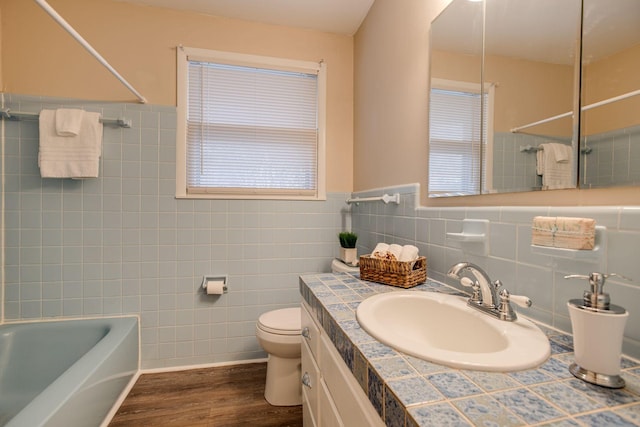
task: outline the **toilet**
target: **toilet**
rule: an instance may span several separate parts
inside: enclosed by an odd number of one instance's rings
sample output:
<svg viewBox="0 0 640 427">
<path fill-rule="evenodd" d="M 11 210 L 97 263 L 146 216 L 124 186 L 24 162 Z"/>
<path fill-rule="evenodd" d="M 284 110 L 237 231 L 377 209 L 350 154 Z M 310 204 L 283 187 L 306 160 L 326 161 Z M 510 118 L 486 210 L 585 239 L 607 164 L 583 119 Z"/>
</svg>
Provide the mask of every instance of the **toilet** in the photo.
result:
<svg viewBox="0 0 640 427">
<path fill-rule="evenodd" d="M 268 354 L 266 382 L 264 396 L 268 403 L 274 406 L 293 406 L 302 404 L 301 377 L 301 308 L 297 307 L 274 310 L 265 313 L 260 316 L 256 325 L 256 336 L 260 345 Z"/>
<path fill-rule="evenodd" d="M 301 374 L 301 308 L 297 307 L 274 310 L 265 313 L 260 316 L 256 325 L 256 337 L 263 350 L 268 353 L 267 372 L 264 396 L 268 403 L 274 406 L 294 406 L 302 404 Z M 359 267 L 350 266 L 335 258 L 331 265 L 332 272 L 359 273 Z"/>
<path fill-rule="evenodd" d="M 332 262 L 331 267 L 332 272 L 335 273 L 341 272 L 348 273 L 352 274 L 357 273 L 359 274 L 360 271 L 358 266 L 355 266 L 349 265 L 345 263 L 339 259 L 335 258 Z"/>
</svg>

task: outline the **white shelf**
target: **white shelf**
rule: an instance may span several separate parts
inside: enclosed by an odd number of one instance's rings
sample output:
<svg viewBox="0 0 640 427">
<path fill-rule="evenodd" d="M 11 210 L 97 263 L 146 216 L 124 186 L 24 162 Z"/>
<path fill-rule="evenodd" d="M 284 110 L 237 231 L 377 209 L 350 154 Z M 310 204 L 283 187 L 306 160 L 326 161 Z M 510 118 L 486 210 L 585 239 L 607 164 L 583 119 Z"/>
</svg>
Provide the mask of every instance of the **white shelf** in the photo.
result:
<svg viewBox="0 0 640 427">
<path fill-rule="evenodd" d="M 482 242 L 486 238 L 485 234 L 467 234 L 462 232 L 460 233 L 447 233 L 447 237 L 452 240 L 463 242 Z"/>
<path fill-rule="evenodd" d="M 483 255 L 487 255 L 489 250 L 488 240 L 489 220 L 481 219 L 464 219 L 462 223 L 462 232 L 450 232 L 446 233 L 446 238 L 452 241 L 460 242 L 461 249 L 465 252 L 472 254 Z"/>
</svg>

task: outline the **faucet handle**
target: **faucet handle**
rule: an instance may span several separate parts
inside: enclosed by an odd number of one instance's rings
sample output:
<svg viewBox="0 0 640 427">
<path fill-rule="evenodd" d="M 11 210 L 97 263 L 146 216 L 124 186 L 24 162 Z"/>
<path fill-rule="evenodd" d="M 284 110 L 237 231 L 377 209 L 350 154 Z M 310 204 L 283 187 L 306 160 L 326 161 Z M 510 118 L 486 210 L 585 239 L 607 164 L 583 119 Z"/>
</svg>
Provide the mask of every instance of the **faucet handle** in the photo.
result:
<svg viewBox="0 0 640 427">
<path fill-rule="evenodd" d="M 529 297 L 522 295 L 510 295 L 509 300 L 519 306 L 525 308 L 531 307 L 532 303 L 532 302 Z"/>
<path fill-rule="evenodd" d="M 520 295 L 511 295 L 507 289 L 502 289 L 499 294 L 500 302 L 498 309 L 498 313 L 500 320 L 513 321 L 517 320 L 517 316 L 512 307 L 510 303 L 513 302 L 518 305 L 522 307 L 530 307 L 532 303 L 528 297 Z"/>
<path fill-rule="evenodd" d="M 472 288 L 473 292 L 471 299 L 471 301 L 478 303 L 482 303 L 482 299 L 480 295 L 480 286 L 478 282 L 471 279 L 467 277 L 462 277 L 460 280 L 461 285 Z"/>
</svg>

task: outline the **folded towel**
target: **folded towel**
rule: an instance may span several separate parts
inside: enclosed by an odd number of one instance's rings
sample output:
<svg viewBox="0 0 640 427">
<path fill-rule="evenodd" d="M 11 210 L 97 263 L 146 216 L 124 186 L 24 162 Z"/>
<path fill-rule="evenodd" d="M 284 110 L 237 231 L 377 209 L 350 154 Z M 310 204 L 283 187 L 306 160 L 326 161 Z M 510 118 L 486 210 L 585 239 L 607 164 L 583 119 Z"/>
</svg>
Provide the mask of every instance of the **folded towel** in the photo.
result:
<svg viewBox="0 0 640 427">
<path fill-rule="evenodd" d="M 416 246 L 410 245 L 406 245 L 402 247 L 402 250 L 398 259 L 400 261 L 406 262 L 409 261 L 414 261 L 418 258 L 418 254 L 419 250 Z"/>
<path fill-rule="evenodd" d="M 378 258 L 382 258 L 386 259 L 388 256 L 389 245 L 385 243 L 378 243 L 374 249 L 372 253 L 372 256 Z"/>
<path fill-rule="evenodd" d="M 565 163 L 569 161 L 571 157 L 572 153 L 572 148 L 570 145 L 555 143 L 547 144 L 547 149 L 551 149 L 555 162 L 560 163 Z"/>
<path fill-rule="evenodd" d="M 538 148 L 537 152 L 536 153 L 536 174 L 541 176 L 544 174 L 544 170 L 545 162 L 544 164 L 545 155 L 544 151 L 542 148 Z"/>
<path fill-rule="evenodd" d="M 543 149 L 541 157 L 536 158 L 542 160 L 538 162 L 538 169 L 542 169 L 542 181 L 543 189 L 555 189 L 572 188 L 576 186 L 572 181 L 572 165 L 571 156 L 572 148 L 564 144 L 552 143 L 546 143 L 539 145 Z M 557 161 L 556 152 L 561 152 L 561 159 L 566 158 L 567 160 Z"/>
<path fill-rule="evenodd" d="M 397 244 L 391 244 L 389 247 L 388 251 L 390 256 L 390 259 L 395 260 L 399 260 L 402 250 L 402 246 Z"/>
<path fill-rule="evenodd" d="M 79 178 L 98 177 L 99 161 L 101 155 L 102 139 L 102 126 L 99 113 L 84 112 L 78 135 L 66 137 L 59 136 L 56 131 L 55 115 L 56 111 L 52 110 L 41 110 L 39 123 L 40 137 L 38 160 L 42 177 L 63 178 Z"/>
<path fill-rule="evenodd" d="M 55 123 L 57 135 L 67 137 L 79 135 L 81 125 L 84 113 L 84 110 L 78 109 L 57 109 L 55 112 Z"/>
</svg>

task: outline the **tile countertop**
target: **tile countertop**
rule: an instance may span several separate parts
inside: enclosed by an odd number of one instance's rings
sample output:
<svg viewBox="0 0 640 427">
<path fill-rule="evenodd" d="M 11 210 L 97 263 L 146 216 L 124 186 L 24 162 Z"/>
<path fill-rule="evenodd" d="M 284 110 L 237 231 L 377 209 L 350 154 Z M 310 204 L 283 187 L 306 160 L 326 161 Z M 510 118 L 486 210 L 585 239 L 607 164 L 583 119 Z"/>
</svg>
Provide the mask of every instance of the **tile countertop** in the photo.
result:
<svg viewBox="0 0 640 427">
<path fill-rule="evenodd" d="M 542 365 L 534 369 L 507 373 L 461 370 L 432 363 L 400 353 L 377 341 L 360 328 L 355 316 L 355 310 L 361 301 L 373 294 L 403 290 L 395 287 L 364 281 L 346 273 L 304 275 L 300 277 L 300 290 L 303 297 L 384 421 L 389 427 L 442 426 L 520 426 L 524 425 L 565 426 L 640 426 L 640 364 L 628 358 L 622 359 L 623 377 L 627 384 L 625 388 L 614 390 L 588 384 L 573 377 L 567 368 L 573 360 L 571 336 L 540 325 L 549 338 L 551 345 L 551 357 Z M 428 291 L 464 295 L 455 289 L 429 279 L 425 284 L 412 288 L 415 292 Z"/>
</svg>

